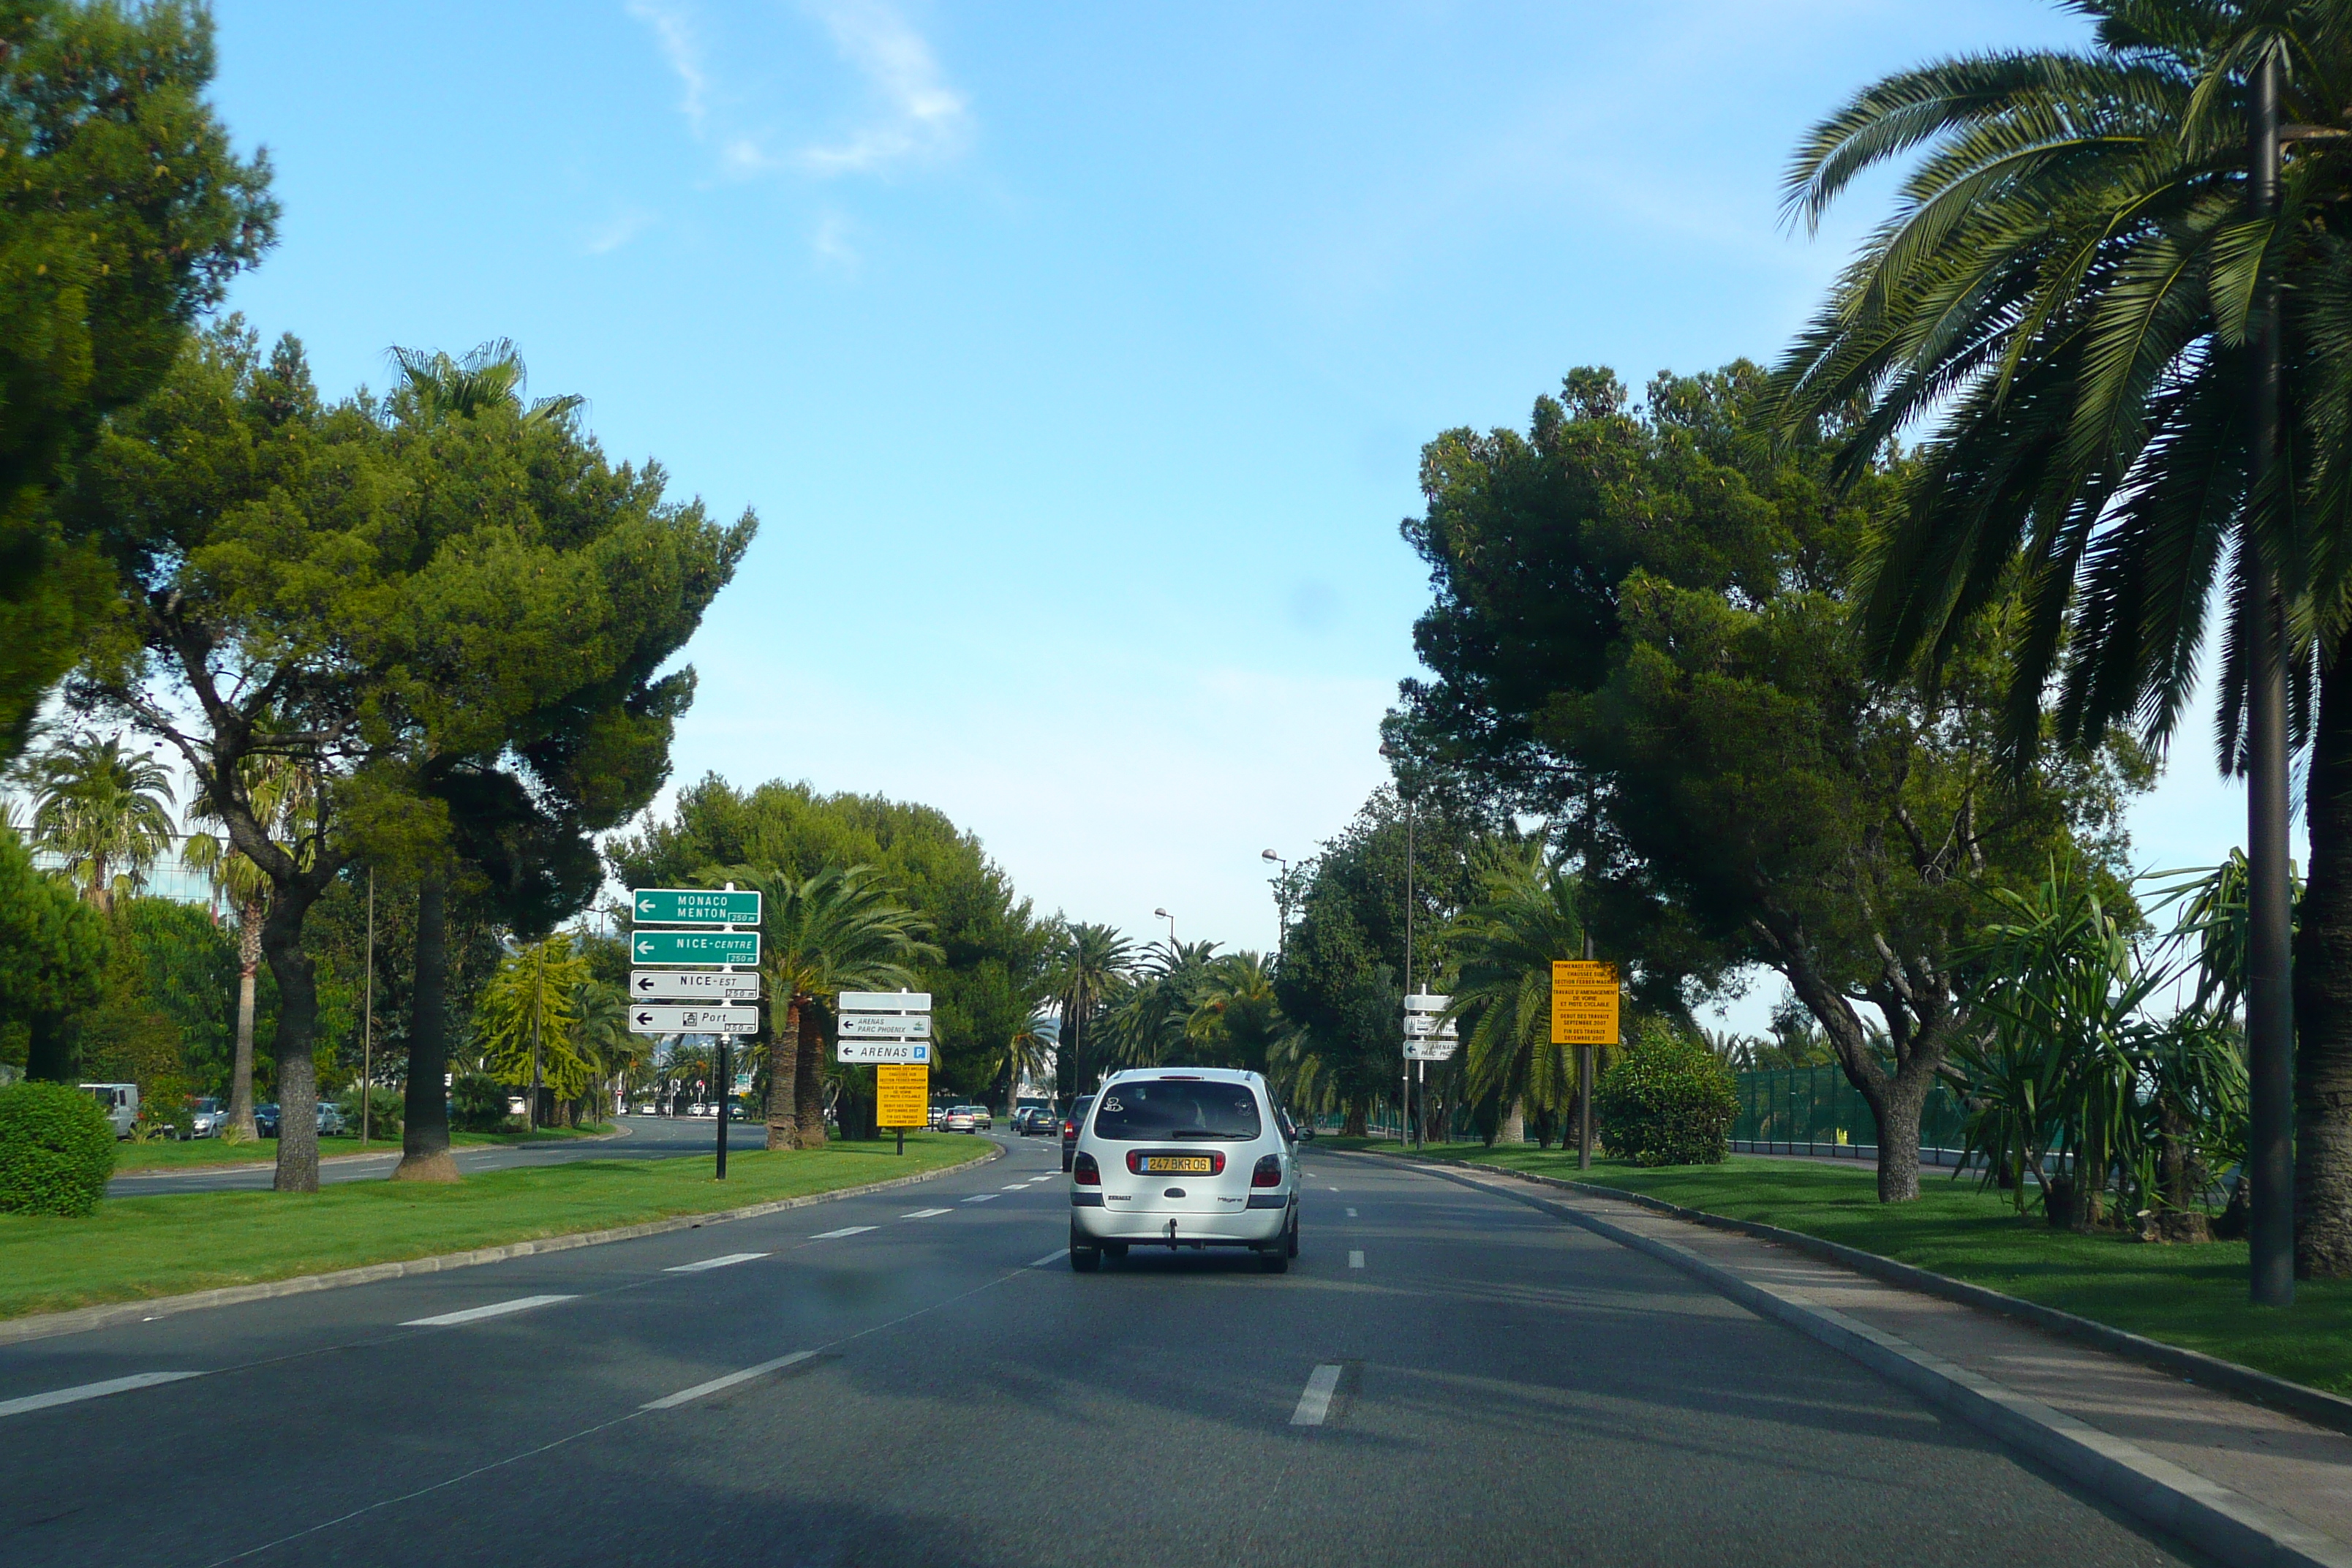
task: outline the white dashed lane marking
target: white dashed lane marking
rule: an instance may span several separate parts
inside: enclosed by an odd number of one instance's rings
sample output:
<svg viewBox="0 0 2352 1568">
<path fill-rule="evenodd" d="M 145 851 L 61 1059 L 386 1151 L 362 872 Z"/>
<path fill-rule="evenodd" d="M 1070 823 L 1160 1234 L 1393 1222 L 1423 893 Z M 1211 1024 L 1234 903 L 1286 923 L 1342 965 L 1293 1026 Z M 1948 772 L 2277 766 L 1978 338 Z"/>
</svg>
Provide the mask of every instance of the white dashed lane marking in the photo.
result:
<svg viewBox="0 0 2352 1568">
<path fill-rule="evenodd" d="M 763 1253 L 740 1253 L 717 1257 L 666 1268 L 664 1272 L 699 1272 L 759 1259 L 769 1256 Z"/>
<path fill-rule="evenodd" d="M 878 1227 L 871 1226 L 852 1226 L 813 1235 L 810 1239 L 814 1240 L 841 1238 L 868 1232 Z"/>
<path fill-rule="evenodd" d="M 1349 1267 L 1352 1269 L 1361 1269 L 1365 1268 L 1365 1253 L 1360 1250 L 1353 1250 L 1349 1253 Z"/>
<path fill-rule="evenodd" d="M 817 1352 L 811 1351 L 802 1351 L 719 1377 L 645 1404 L 640 1408 L 646 1411 L 673 1408 L 809 1359 Z"/>
<path fill-rule="evenodd" d="M 0 1402 L 0 1418 L 133 1390 L 206 1375 L 202 1372 L 165 1372 L 133 1374 Z"/>
<path fill-rule="evenodd" d="M 1041 1268 L 1055 1263 L 1066 1260 L 1067 1253 L 1066 1248 L 1055 1250 L 1034 1260 L 1025 1267 L 1032 1268 Z"/>
<path fill-rule="evenodd" d="M 901 1215 L 902 1219 L 918 1219 L 930 1217 L 950 1213 L 950 1209 L 942 1207 L 930 1207 Z"/>
<path fill-rule="evenodd" d="M 1317 1366 L 1310 1376 L 1290 1419 L 1290 1426 L 1313 1426 L 1323 1425 L 1342 1372 L 1340 1365 L 1326 1363 Z"/>
<path fill-rule="evenodd" d="M 961 1201 L 966 1204 L 974 1204 L 993 1201 L 1001 1194 L 992 1193 L 971 1196 Z"/>
<path fill-rule="evenodd" d="M 1351 1218 L 1358 1217 L 1358 1210 L 1352 1206 L 1346 1209 L 1346 1215 Z"/>
<path fill-rule="evenodd" d="M 461 1310 L 404 1321 L 398 1326 L 408 1327 L 438 1326 L 457 1326 L 522 1311 L 573 1299 L 572 1294 L 544 1294 L 514 1299 Z"/>
</svg>

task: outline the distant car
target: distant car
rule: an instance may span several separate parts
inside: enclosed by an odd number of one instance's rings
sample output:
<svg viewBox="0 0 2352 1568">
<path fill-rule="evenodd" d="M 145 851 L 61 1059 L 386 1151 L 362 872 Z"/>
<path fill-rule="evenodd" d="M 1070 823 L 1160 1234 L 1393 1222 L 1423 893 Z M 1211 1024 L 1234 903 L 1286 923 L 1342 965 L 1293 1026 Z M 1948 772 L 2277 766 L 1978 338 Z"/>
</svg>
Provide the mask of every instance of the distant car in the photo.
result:
<svg viewBox="0 0 2352 1568">
<path fill-rule="evenodd" d="M 316 1108 L 316 1131 L 319 1136 L 336 1136 L 344 1134 L 350 1128 L 339 1105 L 322 1100 Z"/>
<path fill-rule="evenodd" d="M 1078 1134 L 1094 1102 L 1094 1095 L 1077 1098 L 1061 1126 L 1061 1163 L 1063 1172 L 1069 1173 L 1072 1169 Z"/>
<path fill-rule="evenodd" d="M 1014 1113 L 1011 1125 L 1012 1129 L 1024 1138 L 1042 1133 L 1050 1133 L 1058 1130 L 1058 1119 L 1050 1107 L 1021 1106 Z"/>
<path fill-rule="evenodd" d="M 952 1132 L 975 1133 L 977 1129 L 971 1108 L 968 1106 L 954 1106 L 947 1110 L 940 1125 L 943 1131 Z"/>
<path fill-rule="evenodd" d="M 205 1097 L 192 1100 L 188 1136 L 194 1139 L 219 1137 L 227 1119 L 226 1110 L 216 1098 Z"/>
<path fill-rule="evenodd" d="M 940 1105 L 932 1105 L 929 1110 L 929 1124 L 932 1130 L 938 1130 L 942 1126 L 950 1108 Z"/>
<path fill-rule="evenodd" d="M 263 1139 L 275 1139 L 278 1137 L 279 1107 L 276 1102 L 256 1106 L 255 1114 L 257 1136 Z"/>
<path fill-rule="evenodd" d="M 973 1104 L 962 1108 L 971 1114 L 976 1130 L 992 1130 L 992 1114 L 986 1106 Z"/>
<path fill-rule="evenodd" d="M 716 1118 L 717 1109 L 715 1102 L 703 1101 L 696 1103 L 689 1107 L 688 1113 L 690 1117 L 700 1118 Z"/>
</svg>

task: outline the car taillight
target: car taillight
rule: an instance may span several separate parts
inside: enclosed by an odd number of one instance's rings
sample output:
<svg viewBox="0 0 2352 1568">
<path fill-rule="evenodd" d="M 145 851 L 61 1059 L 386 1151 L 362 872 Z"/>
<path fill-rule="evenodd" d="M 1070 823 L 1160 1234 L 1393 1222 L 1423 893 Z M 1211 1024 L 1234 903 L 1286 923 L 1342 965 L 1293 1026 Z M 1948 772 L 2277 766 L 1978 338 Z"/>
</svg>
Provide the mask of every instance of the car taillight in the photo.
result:
<svg viewBox="0 0 2352 1568">
<path fill-rule="evenodd" d="M 1065 1119 L 1061 1125 L 1062 1134 L 1066 1137 L 1074 1135 L 1075 1131 L 1074 1121 Z"/>
<path fill-rule="evenodd" d="M 1251 1182 L 1253 1187 L 1274 1187 L 1279 1185 L 1281 1179 L 1281 1166 L 1278 1155 L 1268 1154 L 1260 1158 L 1254 1167 Z"/>
<path fill-rule="evenodd" d="M 1082 1152 L 1076 1156 L 1073 1170 L 1074 1179 L 1077 1184 L 1091 1185 L 1100 1185 L 1101 1179 L 1098 1165 L 1093 1155 Z"/>
</svg>

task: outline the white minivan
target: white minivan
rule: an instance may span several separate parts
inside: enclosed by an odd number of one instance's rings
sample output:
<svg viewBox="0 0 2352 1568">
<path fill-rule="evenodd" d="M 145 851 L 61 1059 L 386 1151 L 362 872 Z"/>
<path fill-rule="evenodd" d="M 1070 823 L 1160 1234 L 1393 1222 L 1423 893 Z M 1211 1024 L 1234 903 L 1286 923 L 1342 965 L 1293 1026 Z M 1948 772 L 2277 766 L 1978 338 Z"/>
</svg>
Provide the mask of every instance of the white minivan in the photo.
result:
<svg viewBox="0 0 2352 1568">
<path fill-rule="evenodd" d="M 1299 1227 L 1295 1152 L 1262 1075 L 1231 1069 L 1164 1068 L 1118 1071 L 1105 1081 L 1077 1134 L 1072 1164 L 1070 1261 L 1075 1271 L 1094 1271 L 1104 1254 L 1119 1259 L 1134 1247 L 1250 1248 L 1267 1272 L 1284 1272 L 1298 1250 Z"/>
</svg>

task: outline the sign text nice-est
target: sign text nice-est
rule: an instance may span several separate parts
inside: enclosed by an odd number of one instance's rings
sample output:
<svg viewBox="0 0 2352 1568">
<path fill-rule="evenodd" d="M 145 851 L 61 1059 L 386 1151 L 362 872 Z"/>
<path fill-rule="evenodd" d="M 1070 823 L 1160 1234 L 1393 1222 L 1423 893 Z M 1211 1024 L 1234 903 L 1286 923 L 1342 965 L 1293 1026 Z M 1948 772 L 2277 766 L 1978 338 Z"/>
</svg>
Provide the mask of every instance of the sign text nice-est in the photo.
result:
<svg viewBox="0 0 2352 1568">
<path fill-rule="evenodd" d="M 753 890 L 658 889 L 642 889 L 631 890 L 632 913 L 634 921 L 658 924 L 734 925 L 756 926 L 761 922 L 761 893 Z"/>
<path fill-rule="evenodd" d="M 632 971 L 627 992 L 631 1001 L 678 1001 L 711 1004 L 757 1001 L 761 994 L 761 977 L 756 972 L 681 971 Z"/>
</svg>

